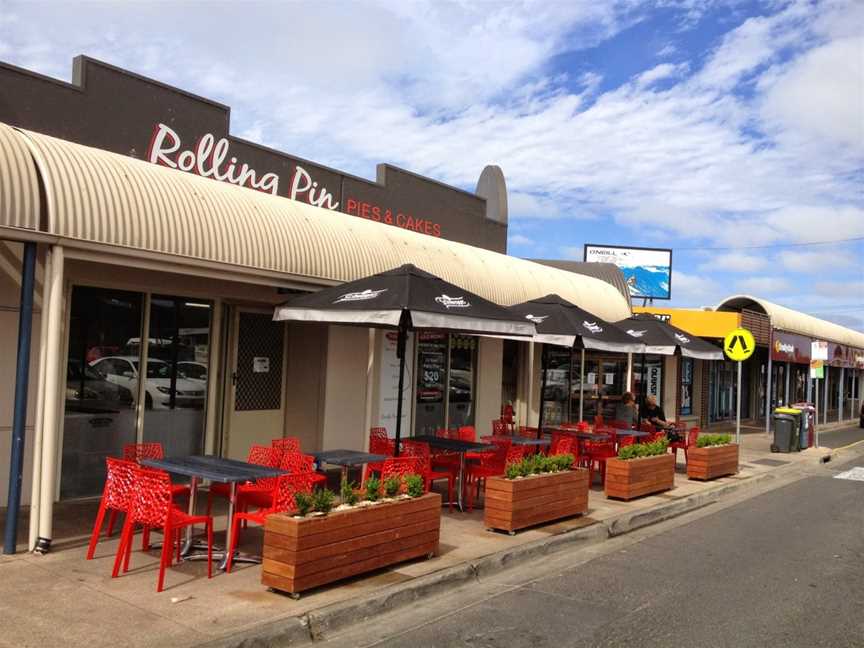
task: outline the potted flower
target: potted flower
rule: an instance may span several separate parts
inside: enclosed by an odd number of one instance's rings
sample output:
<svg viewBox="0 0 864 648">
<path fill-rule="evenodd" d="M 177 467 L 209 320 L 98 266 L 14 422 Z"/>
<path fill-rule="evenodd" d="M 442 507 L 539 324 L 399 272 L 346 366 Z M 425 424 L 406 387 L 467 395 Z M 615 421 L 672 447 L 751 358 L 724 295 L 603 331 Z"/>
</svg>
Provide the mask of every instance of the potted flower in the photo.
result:
<svg viewBox="0 0 864 648">
<path fill-rule="evenodd" d="M 652 493 L 661 492 L 673 488 L 675 457 L 667 452 L 668 440 L 662 439 L 651 443 L 636 444 L 620 447 L 618 457 L 607 459 L 605 475 L 605 492 L 607 497 L 627 500 Z"/>
<path fill-rule="evenodd" d="M 342 483 L 340 504 L 335 506 L 335 494 L 330 491 L 317 491 L 312 494 L 298 493 L 295 498 L 297 506 L 294 512 L 269 516 L 266 521 L 262 567 L 262 583 L 270 588 L 287 592 L 296 598 L 301 591 L 418 557 L 431 557 L 437 554 L 440 534 L 441 496 L 436 493 L 424 494 L 424 481 L 421 475 L 407 475 L 397 483 L 368 479 L 363 489 L 357 489 L 351 484 Z"/>
<path fill-rule="evenodd" d="M 507 465 L 504 476 L 488 478 L 485 489 L 484 521 L 487 528 L 508 531 L 512 535 L 516 530 L 538 524 L 586 513 L 588 508 L 588 471 L 574 467 L 574 457 L 570 453 L 550 456 L 536 455 Z"/>
<path fill-rule="evenodd" d="M 719 477 L 738 473 L 739 453 L 739 446 L 731 441 L 731 436 L 727 434 L 705 434 L 699 436 L 696 441 L 696 445 L 688 448 L 687 455 L 687 474 L 689 479 L 710 480 Z"/>
</svg>

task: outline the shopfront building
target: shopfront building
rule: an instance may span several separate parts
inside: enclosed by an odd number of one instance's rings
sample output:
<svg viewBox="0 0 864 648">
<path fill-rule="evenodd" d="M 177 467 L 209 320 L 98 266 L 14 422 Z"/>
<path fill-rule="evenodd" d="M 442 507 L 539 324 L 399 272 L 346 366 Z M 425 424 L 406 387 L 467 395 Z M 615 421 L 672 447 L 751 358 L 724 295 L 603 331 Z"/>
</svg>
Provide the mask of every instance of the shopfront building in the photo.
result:
<svg viewBox="0 0 864 648">
<path fill-rule="evenodd" d="M 380 167 L 375 183 L 229 137 L 228 108 L 88 59 L 78 59 L 74 84 L 59 83 L 9 66 L 0 66 L 0 84 L 11 89 L 0 109 L 0 170 L 4 191 L 0 206 L 0 314 L 5 348 L 13 349 L 17 338 L 23 250 L 36 246 L 36 282 L 23 483 L 23 503 L 31 503 L 31 547 L 39 537 L 50 541 L 53 501 L 99 494 L 104 478 L 104 459 L 132 441 L 160 441 L 169 456 L 203 452 L 244 459 L 251 445 L 286 435 L 300 436 L 303 449 L 364 447 L 371 425 L 395 426 L 395 344 L 388 333 L 355 327 L 272 322 L 273 307 L 288 296 L 412 263 L 499 304 L 513 304 L 555 292 L 613 321 L 629 316 L 629 303 L 606 282 L 502 255 L 506 233 L 506 191 L 500 169 L 485 169 L 474 194 L 391 167 Z M 534 345 L 486 338 L 428 333 L 412 337 L 404 428 L 419 431 L 474 423 L 481 434 L 499 414 L 506 387 L 523 416 L 536 409 L 539 393 L 531 384 Z M 0 488 L 5 502 L 15 373 L 14 352 L 0 359 L 3 386 L 0 431 Z"/>
</svg>

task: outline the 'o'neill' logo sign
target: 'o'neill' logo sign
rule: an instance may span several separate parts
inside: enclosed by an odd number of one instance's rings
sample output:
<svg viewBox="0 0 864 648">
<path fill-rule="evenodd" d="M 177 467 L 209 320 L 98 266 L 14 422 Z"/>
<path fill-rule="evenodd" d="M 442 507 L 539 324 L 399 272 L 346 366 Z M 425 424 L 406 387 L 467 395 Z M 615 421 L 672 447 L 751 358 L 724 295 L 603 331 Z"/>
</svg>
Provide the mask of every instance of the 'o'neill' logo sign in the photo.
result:
<svg viewBox="0 0 864 648">
<path fill-rule="evenodd" d="M 786 343 L 781 342 L 780 340 L 776 340 L 774 344 L 774 348 L 777 353 L 794 354 L 795 348 L 792 344 Z"/>
<path fill-rule="evenodd" d="M 637 330 L 629 329 L 625 332 L 635 338 L 640 338 L 648 331 L 646 330 Z"/>
<path fill-rule="evenodd" d="M 200 138 L 194 148 L 182 150 L 181 136 L 167 125 L 160 123 L 154 128 L 147 154 L 149 162 L 272 194 L 278 195 L 280 176 L 273 172 L 261 174 L 229 153 L 229 142 L 227 138 L 216 139 L 214 135 L 209 133 Z M 288 197 L 293 200 L 300 200 L 319 207 L 336 210 L 339 204 L 327 190 L 319 185 L 303 167 L 296 165 L 290 185 Z"/>
<path fill-rule="evenodd" d="M 603 328 L 595 322 L 583 321 L 583 327 L 595 334 L 601 333 L 603 330 Z"/>
<path fill-rule="evenodd" d="M 450 297 L 444 294 L 436 298 L 434 300 L 448 309 L 453 308 L 465 308 L 470 307 L 470 303 L 462 297 Z"/>
<path fill-rule="evenodd" d="M 540 324 L 548 318 L 548 314 L 547 316 L 535 316 L 531 314 L 527 314 L 525 318 L 537 324 Z"/>
<path fill-rule="evenodd" d="M 691 340 L 687 337 L 679 333 L 675 333 L 675 337 L 677 340 L 683 344 L 689 344 Z"/>
<path fill-rule="evenodd" d="M 341 296 L 333 302 L 334 304 L 338 303 L 349 302 L 364 301 L 374 299 L 387 290 L 388 289 L 374 290 L 369 289 L 359 292 L 348 293 Z"/>
</svg>

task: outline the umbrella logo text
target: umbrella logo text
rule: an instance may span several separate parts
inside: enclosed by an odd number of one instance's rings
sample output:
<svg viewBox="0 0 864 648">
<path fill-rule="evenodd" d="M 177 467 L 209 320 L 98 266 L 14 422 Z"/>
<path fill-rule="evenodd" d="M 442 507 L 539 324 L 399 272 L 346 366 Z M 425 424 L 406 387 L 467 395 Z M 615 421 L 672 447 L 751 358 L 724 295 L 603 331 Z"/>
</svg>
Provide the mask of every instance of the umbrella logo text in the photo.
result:
<svg viewBox="0 0 864 648">
<path fill-rule="evenodd" d="M 601 333 L 603 330 L 603 328 L 595 322 L 583 321 L 583 325 L 586 329 L 595 334 Z"/>
<path fill-rule="evenodd" d="M 540 324 L 548 318 L 548 314 L 547 316 L 535 316 L 531 314 L 527 314 L 525 318 L 537 324 Z"/>
<path fill-rule="evenodd" d="M 344 294 L 334 301 L 333 304 L 348 302 L 364 301 L 374 299 L 387 290 L 386 287 L 385 289 L 375 290 L 368 289 L 363 291 Z"/>
<path fill-rule="evenodd" d="M 435 298 L 435 301 L 442 305 L 447 309 L 454 308 L 465 308 L 470 307 L 471 304 L 463 297 L 450 297 L 445 294 L 443 294 Z"/>
<path fill-rule="evenodd" d="M 687 344 L 690 343 L 690 338 L 687 337 L 679 333 L 675 333 L 675 338 L 680 342 L 683 344 Z"/>
<path fill-rule="evenodd" d="M 637 330 L 629 329 L 625 332 L 635 338 L 640 338 L 648 331 L 646 330 Z"/>
</svg>

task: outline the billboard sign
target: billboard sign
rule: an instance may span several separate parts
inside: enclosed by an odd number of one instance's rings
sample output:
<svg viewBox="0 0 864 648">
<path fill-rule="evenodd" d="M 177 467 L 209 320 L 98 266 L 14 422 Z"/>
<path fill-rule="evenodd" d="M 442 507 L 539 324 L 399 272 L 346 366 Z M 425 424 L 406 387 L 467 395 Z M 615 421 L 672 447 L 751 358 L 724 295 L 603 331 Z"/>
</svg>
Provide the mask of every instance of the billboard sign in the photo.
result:
<svg viewBox="0 0 864 648">
<path fill-rule="evenodd" d="M 622 271 L 630 291 L 630 297 L 654 299 L 671 299 L 671 271 L 672 249 L 641 248 L 604 245 L 584 244 L 584 262 L 614 263 Z"/>
</svg>

